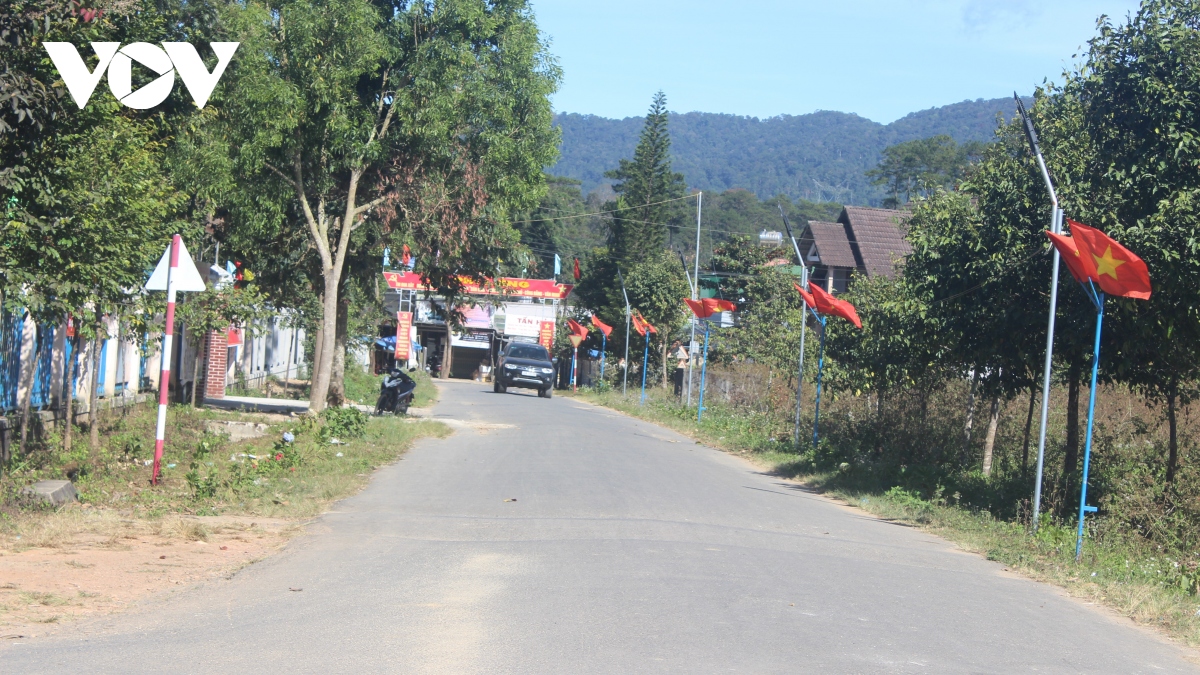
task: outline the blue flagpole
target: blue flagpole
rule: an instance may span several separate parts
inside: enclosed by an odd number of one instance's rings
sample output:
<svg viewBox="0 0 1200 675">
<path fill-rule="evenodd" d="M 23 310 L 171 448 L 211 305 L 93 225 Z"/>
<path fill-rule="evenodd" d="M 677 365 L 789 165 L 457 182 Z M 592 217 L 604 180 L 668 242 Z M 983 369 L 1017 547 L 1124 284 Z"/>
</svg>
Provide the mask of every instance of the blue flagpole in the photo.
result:
<svg viewBox="0 0 1200 675">
<path fill-rule="evenodd" d="M 606 336 L 603 331 L 601 331 L 602 337 L 602 352 L 601 354 L 602 358 L 601 377 L 601 381 L 603 381 L 605 369 L 606 357 Z"/>
<path fill-rule="evenodd" d="M 647 334 L 645 338 L 644 359 L 643 357 L 642 371 L 641 400 L 640 404 L 643 406 L 646 398 L 645 391 L 646 382 L 648 367 L 648 350 L 649 338 Z"/>
<path fill-rule="evenodd" d="M 819 354 L 818 375 L 816 385 L 815 407 L 813 431 L 813 447 L 817 448 L 819 437 L 819 414 L 821 397 L 823 368 L 823 353 L 826 330 L 826 317 L 818 315 L 817 317 L 821 327 L 821 332 Z"/>
<path fill-rule="evenodd" d="M 1097 507 L 1087 505 L 1087 494 L 1093 431 L 1094 413 L 1100 352 L 1100 342 L 1104 310 L 1105 294 L 1096 292 L 1094 285 L 1089 280 L 1089 286 L 1084 289 L 1089 291 L 1089 295 L 1097 310 L 1096 328 L 1094 342 L 1093 364 L 1089 402 L 1081 489 L 1076 552 L 1076 562 L 1081 559 L 1085 520 L 1086 513 L 1096 513 Z"/>
<path fill-rule="evenodd" d="M 697 422 L 700 422 L 704 408 L 703 402 L 706 378 L 707 355 L 709 340 L 709 322 L 705 320 L 705 337 L 702 361 L 702 368 L 699 391 Z"/>
</svg>

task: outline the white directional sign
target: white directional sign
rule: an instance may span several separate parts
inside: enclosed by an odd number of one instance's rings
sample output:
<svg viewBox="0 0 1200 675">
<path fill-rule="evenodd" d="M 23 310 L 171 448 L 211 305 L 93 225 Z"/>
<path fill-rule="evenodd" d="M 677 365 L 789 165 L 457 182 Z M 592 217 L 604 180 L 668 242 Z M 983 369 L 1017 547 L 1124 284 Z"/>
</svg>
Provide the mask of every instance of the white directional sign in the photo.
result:
<svg viewBox="0 0 1200 675">
<path fill-rule="evenodd" d="M 206 285 L 181 239 L 178 264 L 175 270 L 173 280 L 176 291 L 199 292 L 206 290 Z M 171 248 L 169 244 L 167 249 L 145 286 L 145 290 L 152 290 L 167 291 L 168 270 L 170 266 Z"/>
</svg>

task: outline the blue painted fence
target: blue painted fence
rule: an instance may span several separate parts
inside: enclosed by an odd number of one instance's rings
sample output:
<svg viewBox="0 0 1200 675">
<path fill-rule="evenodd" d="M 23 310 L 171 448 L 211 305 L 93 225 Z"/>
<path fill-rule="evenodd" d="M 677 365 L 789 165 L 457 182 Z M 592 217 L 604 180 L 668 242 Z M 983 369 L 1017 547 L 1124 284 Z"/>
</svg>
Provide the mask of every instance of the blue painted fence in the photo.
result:
<svg viewBox="0 0 1200 675">
<path fill-rule="evenodd" d="M 18 390 L 21 367 L 21 342 L 24 313 L 0 312 L 0 415 L 18 409 Z M 36 363 L 31 398 L 31 410 L 41 410 L 50 408 L 55 398 L 52 376 L 54 369 L 54 342 L 58 327 L 51 325 L 39 325 L 33 357 Z M 139 391 L 147 381 L 145 377 L 146 359 L 142 348 L 136 382 L 124 382 L 126 349 L 117 349 L 117 380 L 113 393 L 120 394 L 128 390 Z M 74 362 L 72 345 L 68 339 L 61 359 L 71 365 L 70 382 L 71 397 L 76 395 L 81 364 Z M 101 352 L 98 388 L 103 393 L 105 383 L 110 341 L 104 341 Z"/>
</svg>

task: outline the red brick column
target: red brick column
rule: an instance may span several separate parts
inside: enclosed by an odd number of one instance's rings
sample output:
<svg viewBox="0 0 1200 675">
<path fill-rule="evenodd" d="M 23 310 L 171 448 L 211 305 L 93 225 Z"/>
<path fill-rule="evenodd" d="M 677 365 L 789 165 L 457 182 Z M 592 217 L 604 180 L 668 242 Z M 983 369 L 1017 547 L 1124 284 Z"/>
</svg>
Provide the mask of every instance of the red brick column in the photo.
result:
<svg viewBox="0 0 1200 675">
<path fill-rule="evenodd" d="M 224 397 L 227 371 L 227 361 L 228 347 L 226 330 L 212 331 L 206 336 L 202 394 L 204 399 L 220 399 Z"/>
</svg>

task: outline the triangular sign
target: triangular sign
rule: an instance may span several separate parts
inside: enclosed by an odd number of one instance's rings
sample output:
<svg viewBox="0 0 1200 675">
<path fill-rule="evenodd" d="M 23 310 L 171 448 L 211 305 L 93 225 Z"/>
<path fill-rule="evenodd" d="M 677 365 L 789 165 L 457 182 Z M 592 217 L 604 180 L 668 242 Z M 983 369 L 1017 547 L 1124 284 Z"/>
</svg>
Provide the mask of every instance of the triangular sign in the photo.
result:
<svg viewBox="0 0 1200 675">
<path fill-rule="evenodd" d="M 206 286 L 181 238 L 178 266 L 175 270 L 174 281 L 176 291 L 201 292 L 206 290 Z M 170 260 L 171 248 L 169 244 L 166 250 L 145 286 L 145 290 L 155 290 L 166 291 L 168 271 Z"/>
</svg>

